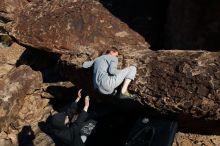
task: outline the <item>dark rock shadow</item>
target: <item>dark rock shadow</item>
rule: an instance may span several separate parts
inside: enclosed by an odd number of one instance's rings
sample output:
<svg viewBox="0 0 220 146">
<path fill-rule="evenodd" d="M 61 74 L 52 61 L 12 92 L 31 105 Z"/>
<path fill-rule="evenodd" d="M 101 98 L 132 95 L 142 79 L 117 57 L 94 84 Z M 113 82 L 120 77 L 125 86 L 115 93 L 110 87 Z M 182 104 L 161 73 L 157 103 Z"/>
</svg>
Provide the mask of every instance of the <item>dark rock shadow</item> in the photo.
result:
<svg viewBox="0 0 220 146">
<path fill-rule="evenodd" d="M 100 102 L 96 102 L 90 109 L 92 111 L 96 113 L 97 115 L 96 120 L 98 124 L 96 126 L 94 133 L 88 137 L 88 139 L 86 143 L 87 146 L 103 146 L 103 145 L 107 146 L 111 146 L 115 145 L 120 146 L 124 146 L 131 128 L 135 122 L 139 117 L 148 116 L 153 115 L 158 117 L 159 113 L 155 114 L 157 113 L 151 109 L 147 110 L 144 108 L 136 101 L 128 99 L 118 99 L 117 97 L 104 95 L 96 94 L 96 98 L 98 98 Z"/>
<path fill-rule="evenodd" d="M 79 88 L 75 87 L 71 87 L 69 88 L 61 86 L 49 86 L 45 91 L 49 93 L 49 94 L 53 96 L 53 98 L 51 98 L 49 103 L 50 103 L 55 111 L 60 112 L 65 112 L 73 101 L 74 102 L 75 98 L 76 99 Z M 79 105 L 79 107 L 83 106 L 83 100 L 80 100 Z M 82 90 L 82 97 L 86 97 L 85 96 Z"/>
<path fill-rule="evenodd" d="M 117 98 L 117 97 L 98 94 L 94 92 L 90 96 L 89 119 L 92 119 L 98 122 L 93 133 L 88 138 L 86 144 L 88 146 L 104 146 L 102 145 L 110 146 L 114 145 L 121 146 L 125 143 L 125 141 L 129 132 L 130 127 L 139 116 L 146 113 L 139 104 L 135 101 L 127 99 L 122 100 Z M 77 96 L 78 88 L 74 87 L 69 88 L 56 86 L 51 86 L 46 89 L 46 91 L 55 97 L 49 103 L 53 105 L 54 110 L 61 112 L 65 112 L 69 106 L 71 102 L 73 102 L 76 96 Z M 52 133 L 50 133 L 51 129 L 50 121 L 51 115 L 46 122 L 39 122 L 39 126 L 42 131 L 52 138 L 56 146 L 60 146 L 61 142 L 54 138 Z M 84 104 L 84 100 L 81 98 L 79 105 L 81 110 Z M 84 92 L 82 96 L 84 97 L 87 93 Z M 105 142 L 108 141 L 108 143 Z"/>
<path fill-rule="evenodd" d="M 111 102 L 111 105 L 109 104 L 111 111 L 105 114 L 100 118 L 97 119 L 98 123 L 96 128 L 93 134 L 89 136 L 86 145 L 89 146 L 104 146 L 102 145 L 109 146 L 113 146 L 115 145 L 120 146 L 124 146 L 134 125 L 139 118 L 144 117 L 150 118 L 150 120 L 156 120 L 158 125 L 159 124 L 164 122 L 161 122 L 166 120 L 164 119 L 168 119 L 162 117 L 158 118 L 159 113 L 157 113 L 154 111 L 149 109 L 147 111 L 141 108 L 141 106 L 134 101 L 132 100 L 118 100 L 114 98 L 112 99 L 116 101 L 115 102 Z M 165 131 L 163 134 L 157 133 L 158 134 L 163 136 L 164 135 L 162 134 L 167 135 L 170 133 Z M 109 106 L 103 106 L 102 110 L 105 109 L 105 111 L 108 107 Z M 155 126 L 163 129 L 163 126 Z M 160 137 L 159 139 L 158 137 L 156 141 L 160 141 Z M 165 126 L 164 129 L 168 128 L 169 127 Z M 159 142 L 156 143 L 163 143 L 163 141 Z M 100 115 L 102 114 L 97 114 Z"/>
<path fill-rule="evenodd" d="M 109 146 L 114 146 L 112 145 L 123 146 L 124 144 L 126 139 L 129 132 L 129 128 L 132 124 L 134 119 L 135 119 L 133 114 L 132 116 L 132 112 L 130 115 L 128 115 L 123 112 L 119 111 L 115 111 L 104 116 L 102 119 L 98 120 L 98 123 L 94 132 L 88 139 L 86 145 L 89 146 L 104 146 L 102 145 Z"/>
<path fill-rule="evenodd" d="M 21 131 L 18 135 L 18 142 L 19 146 L 34 146 L 33 141 L 35 138 L 34 132 L 33 131 L 31 127 L 32 126 L 24 126 Z"/>
<path fill-rule="evenodd" d="M 20 57 L 17 61 L 16 66 L 17 67 L 21 65 L 26 65 L 30 66 L 33 70 L 38 71 L 40 71 L 42 74 L 44 83 L 45 82 L 55 82 L 62 81 L 58 71 L 59 63 L 59 59 L 60 55 L 53 53 L 44 51 L 29 47 L 30 46 L 24 46 L 27 48 Z"/>
<path fill-rule="evenodd" d="M 191 117 L 184 115 L 182 115 L 178 117 L 179 128 L 181 132 L 188 133 L 200 134 L 205 135 L 220 135 L 220 129 L 219 124 L 220 120 L 213 120 L 211 121 L 199 118 L 196 118 L 192 120 Z"/>
<path fill-rule="evenodd" d="M 86 142 L 86 146 L 111 146 L 115 145 L 119 146 L 123 146 L 128 135 L 130 128 L 133 124 L 135 120 L 139 117 L 141 112 L 134 106 L 135 105 L 129 107 L 133 107 L 128 109 L 126 103 L 122 102 L 123 103 L 118 103 L 118 101 L 114 99 L 117 104 L 115 104 L 108 102 L 104 102 L 100 103 L 91 101 L 90 104 L 91 102 L 89 109 L 89 118 L 87 119 L 92 119 L 98 122 L 95 129 L 92 133 L 88 138 Z M 52 138 L 56 146 L 60 146 L 62 145 L 60 141 L 54 137 L 53 138 L 53 133 L 50 132 L 52 127 L 50 123 L 51 117 L 50 115 L 46 121 L 47 122 L 39 122 L 38 125 L 42 131 Z M 63 111 L 66 109 L 59 109 L 59 111 Z"/>
<path fill-rule="evenodd" d="M 72 102 L 73 101 L 75 96 L 72 96 L 76 93 L 71 92 L 72 88 L 69 89 L 64 87 L 56 86 L 49 86 L 46 91 L 50 93 L 50 94 L 54 96 L 54 98 L 50 99 L 50 102 L 48 102 L 52 105 L 53 109 L 59 112 L 62 112 L 66 110 L 64 109 L 67 109 L 69 105 L 68 103 Z"/>
<path fill-rule="evenodd" d="M 167 13 L 167 9 L 169 5 L 169 0 L 162 1 L 158 0 L 100 0 L 100 1 L 113 15 L 117 17 L 122 21 L 129 25 L 130 28 L 142 35 L 151 46 L 152 48 L 157 50 L 159 49 L 163 49 L 164 47 L 164 40 L 165 34 L 164 36 Z"/>
<path fill-rule="evenodd" d="M 215 9 L 219 2 L 217 1 L 206 1 L 190 2 L 186 8 L 187 5 L 180 6 L 182 3 L 176 3 L 177 8 L 171 3 L 175 1 L 166 0 L 162 1 L 158 0 L 99 0 L 111 13 L 122 21 L 126 23 L 130 28 L 137 32 L 144 37 L 147 42 L 151 45 L 151 50 L 157 50 L 166 49 L 168 50 L 173 49 L 194 50 L 198 50 L 219 51 L 219 35 L 220 37 L 218 26 L 219 28 L 219 21 L 218 17 L 215 17 L 216 13 Z M 184 16 L 182 10 L 178 10 L 178 7 L 184 9 Z M 185 29 L 185 31 L 178 32 L 178 29 Z M 185 22 L 181 24 L 181 18 Z M 173 15 L 169 16 L 172 11 Z M 192 8 L 188 7 L 191 5 Z"/>
<path fill-rule="evenodd" d="M 16 66 L 17 67 L 21 65 L 26 65 L 30 66 L 33 70 L 41 72 L 43 77 L 43 82 L 46 83 L 51 83 L 67 81 L 71 81 L 77 87 L 85 89 L 84 91 L 88 91 L 87 93 L 93 92 L 92 91 L 92 69 L 85 69 L 79 68 L 74 65 L 68 64 L 67 62 L 60 60 L 60 55 L 51 52 L 47 52 L 43 50 L 40 50 L 26 46 L 25 47 L 27 48 L 17 61 Z"/>
</svg>

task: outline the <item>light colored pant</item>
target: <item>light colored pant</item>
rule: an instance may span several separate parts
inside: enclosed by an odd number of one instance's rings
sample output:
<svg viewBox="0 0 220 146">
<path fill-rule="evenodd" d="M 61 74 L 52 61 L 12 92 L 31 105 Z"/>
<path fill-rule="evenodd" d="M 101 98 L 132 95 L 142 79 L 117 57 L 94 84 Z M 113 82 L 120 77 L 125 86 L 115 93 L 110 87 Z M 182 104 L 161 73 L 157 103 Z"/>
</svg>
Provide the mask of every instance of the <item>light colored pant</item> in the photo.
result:
<svg viewBox="0 0 220 146">
<path fill-rule="evenodd" d="M 102 82 L 101 83 L 101 87 L 99 89 L 100 92 L 104 94 L 112 94 L 117 87 L 122 84 L 122 83 L 125 79 L 129 79 L 134 80 L 136 74 L 136 70 L 137 70 L 135 66 L 132 66 L 125 68 L 121 70 L 118 74 L 114 76 L 110 76 L 103 78 Z"/>
</svg>

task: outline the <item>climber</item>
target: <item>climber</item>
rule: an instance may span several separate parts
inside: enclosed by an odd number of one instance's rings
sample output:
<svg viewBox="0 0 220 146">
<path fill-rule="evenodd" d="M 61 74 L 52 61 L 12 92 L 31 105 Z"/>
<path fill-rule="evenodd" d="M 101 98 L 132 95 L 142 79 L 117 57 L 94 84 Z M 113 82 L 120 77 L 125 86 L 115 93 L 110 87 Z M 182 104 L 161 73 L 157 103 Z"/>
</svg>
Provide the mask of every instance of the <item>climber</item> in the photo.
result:
<svg viewBox="0 0 220 146">
<path fill-rule="evenodd" d="M 131 81 L 134 80 L 136 73 L 136 67 L 134 66 L 130 66 L 120 70 L 117 69 L 118 60 L 117 56 L 119 55 L 119 52 L 117 48 L 113 47 L 109 50 L 107 50 L 106 54 L 98 57 L 93 60 L 84 62 L 83 64 L 83 68 L 88 68 L 92 66 L 94 67 L 93 70 L 93 81 L 94 89 L 98 91 L 103 94 L 111 94 L 115 95 L 117 92 L 116 88 L 123 83 L 121 90 L 119 94 L 119 98 L 123 99 L 127 98 L 129 99 L 133 99 L 135 95 L 130 94 L 128 91 L 128 87 Z"/>
<path fill-rule="evenodd" d="M 81 88 L 78 92 L 78 96 L 75 100 L 71 105 L 71 106 L 67 111 L 66 113 L 56 113 L 56 114 L 52 116 L 51 120 L 52 128 L 52 132 L 55 138 L 56 138 L 66 145 L 71 146 L 84 146 L 84 144 L 86 140 L 88 135 L 87 136 L 84 132 L 83 134 L 82 128 L 84 128 L 88 114 L 87 112 L 89 107 L 89 96 L 86 96 L 84 102 L 84 107 L 81 113 L 77 114 L 77 104 L 78 102 L 81 98 Z M 91 128 L 89 129 L 91 134 L 91 132 L 92 128 L 94 128 L 94 126 Z"/>
</svg>

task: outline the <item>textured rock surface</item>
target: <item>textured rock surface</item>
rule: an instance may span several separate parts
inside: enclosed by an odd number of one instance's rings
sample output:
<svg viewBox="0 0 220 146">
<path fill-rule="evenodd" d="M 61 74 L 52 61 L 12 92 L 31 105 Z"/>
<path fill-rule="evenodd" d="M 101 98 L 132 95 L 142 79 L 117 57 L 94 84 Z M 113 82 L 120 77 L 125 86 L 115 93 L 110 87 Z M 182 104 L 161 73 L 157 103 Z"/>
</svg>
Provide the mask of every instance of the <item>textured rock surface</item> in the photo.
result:
<svg viewBox="0 0 220 146">
<path fill-rule="evenodd" d="M 0 47 L 0 64 L 4 64 L 15 65 L 17 61 L 24 52 L 26 49 L 23 47 L 15 43 L 14 43 L 9 47 Z"/>
<path fill-rule="evenodd" d="M 33 142 L 35 146 L 56 146 L 53 140 L 46 134 L 42 132 L 39 132 Z"/>
<path fill-rule="evenodd" d="M 97 1 L 83 0 L 70 1 L 60 0 L 53 0 L 53 1 L 30 3 L 25 9 L 17 18 L 14 22 L 6 27 L 10 34 L 16 38 L 21 43 L 37 48 L 60 53 L 65 54 L 62 58 L 65 60 L 71 61 L 76 64 L 76 63 L 84 61 L 88 55 L 93 58 L 99 55 L 100 52 L 103 52 L 107 49 L 113 46 L 119 47 L 122 50 L 128 49 L 137 50 L 147 50 L 149 46 L 140 35 L 133 31 L 125 24 L 118 19 L 114 17 Z"/>
<path fill-rule="evenodd" d="M 19 12 L 20 11 L 21 11 L 28 2 L 28 0 L 1 0 L 0 5 L 0 15 L 1 19 L 3 19 L 5 21 L 9 21 L 14 20 L 14 19 Z"/>
<path fill-rule="evenodd" d="M 208 135 L 192 134 L 188 133 L 190 134 L 188 134 L 180 132 L 178 132 L 175 136 L 175 138 L 172 146 L 219 146 L 220 144 L 220 136 L 215 135 L 211 135 L 207 136 Z"/>
<path fill-rule="evenodd" d="M 21 10 L 28 1 L 12 1 L 8 0 L 7 4 L 22 7 L 10 9 L 7 13 L 12 13 L 3 17 L 12 20 L 16 20 L 7 26 L 8 31 L 21 43 L 40 49 L 62 54 L 62 59 L 74 65 L 79 65 L 84 61 L 96 57 L 108 48 L 112 46 L 119 47 L 123 53 L 120 57 L 121 62 L 120 67 L 124 67 L 132 64 L 138 66 L 138 74 L 136 79 L 131 85 L 130 90 L 137 94 L 137 100 L 144 106 L 150 106 L 159 111 L 165 113 L 175 113 L 181 115 L 188 115 L 192 117 L 215 120 L 220 118 L 219 95 L 220 84 L 219 80 L 220 76 L 219 67 L 219 53 L 184 51 L 159 51 L 155 52 L 147 50 L 149 46 L 139 35 L 128 28 L 128 26 L 116 19 L 97 2 L 88 0 L 82 1 L 77 0 L 71 1 L 59 0 L 35 2 L 28 5 L 24 11 L 15 18 L 14 11 Z M 25 138 L 25 130 L 33 131 L 34 136 L 26 135 L 28 140 L 34 140 L 24 144 L 33 144 L 39 146 L 54 146 L 52 139 L 40 130 L 37 123 L 45 120 L 51 112 L 52 108 L 48 103 L 48 98 L 55 98 L 51 94 L 39 91 L 42 86 L 42 78 L 40 73 L 32 70 L 27 66 L 21 66 L 15 69 L 15 64 L 20 55 L 24 52 L 24 48 L 13 46 L 9 48 L 2 48 L 0 51 L 0 67 L 1 71 L 0 76 L 0 145 L 11 145 L 19 143 L 22 144 L 22 139 Z M 207 144 L 219 145 L 219 137 L 215 136 L 209 136 L 196 135 L 178 133 L 176 137 L 173 145 Z M 71 76 L 75 75 L 79 78 L 78 74 L 74 74 L 70 68 L 75 70 L 73 65 L 65 69 L 65 65 L 60 72 L 64 76 Z M 53 87 L 57 97 L 63 97 L 61 91 L 57 90 L 57 84 L 45 84 L 44 87 L 49 91 L 49 86 Z M 47 62 L 43 67 L 36 67 L 44 70 L 49 66 Z M 65 84 L 65 87 L 73 85 Z M 37 57 L 35 63 L 39 61 Z M 21 139 L 17 138 L 21 134 Z M 2 1 L 6 4 L 7 0 Z"/>
<path fill-rule="evenodd" d="M 13 67 L 12 65 L 5 64 L 1 64 L 3 65 L 0 65 L 0 77 L 1 77 L 8 73 Z"/>
<path fill-rule="evenodd" d="M 33 124 L 37 124 L 37 122 L 41 121 L 44 116 L 46 116 L 46 113 L 49 113 L 48 110 L 44 109 L 47 105 L 49 101 L 46 99 L 42 100 L 40 95 L 37 94 L 37 91 L 41 88 L 42 82 L 42 77 L 40 72 L 33 71 L 30 67 L 24 65 L 17 68 L 12 69 L 11 71 L 0 80 L 0 111 L 1 115 L 0 120 L 0 131 L 7 133 L 7 138 L 3 138 L 2 140 L 10 139 L 13 143 L 17 143 L 17 135 L 19 131 L 23 126 Z"/>
<path fill-rule="evenodd" d="M 147 107 L 149 106 L 162 113 L 170 114 L 174 113 L 174 115 L 187 116 L 193 118 L 200 118 L 208 120 L 219 120 L 220 116 L 219 112 L 220 108 L 219 101 L 219 90 L 220 86 L 219 77 L 220 73 L 219 71 L 220 63 L 219 65 L 220 54 L 217 52 L 195 51 L 179 51 L 157 51 L 156 52 L 150 51 L 144 54 L 139 54 L 135 52 L 129 56 L 120 56 L 121 67 L 131 64 L 136 64 L 138 68 L 136 79 L 130 86 L 130 90 L 137 95 L 137 99 L 143 106 Z M 81 80 L 81 85 L 86 82 L 86 85 L 92 86 L 89 82 L 92 78 L 88 71 L 74 70 L 72 66 L 61 68 L 60 72 L 71 79 L 74 82 Z"/>
<path fill-rule="evenodd" d="M 1 80 L 1 84 L 7 83 L 6 82 L 5 78 L 2 77 L 6 76 L 12 69 L 15 69 L 16 64 L 20 57 L 24 52 L 26 49 L 23 47 L 15 43 L 14 43 L 9 47 L 0 47 L 0 78 L 2 78 Z M 8 89 L 2 89 L 6 87 L 6 85 L 3 85 L 5 86 L 1 88 L 1 92 L 2 94 L 3 90 L 8 90 L 6 91 L 4 91 L 6 95 L 8 93 L 6 92 L 10 90 Z M 10 88 L 9 86 L 8 88 Z"/>
<path fill-rule="evenodd" d="M 10 71 L 6 76 L 1 79 L 0 87 L 1 99 L 1 112 L 2 110 L 1 116 L 3 116 L 7 115 L 11 108 L 13 104 L 13 102 L 15 102 L 17 98 L 25 96 L 34 92 L 35 90 L 40 88 L 42 82 L 42 78 L 40 73 L 38 72 L 33 72 L 30 67 L 25 66 L 21 66 L 18 68 L 16 68 Z"/>
<path fill-rule="evenodd" d="M 59 53 L 63 55 L 61 58 L 75 65 L 81 65 L 83 61 L 96 57 L 100 54 L 107 48 L 114 46 L 121 48 L 122 54 L 120 57 L 121 62 L 120 67 L 124 67 L 132 64 L 138 66 L 138 71 L 137 78 L 130 88 L 138 96 L 137 100 L 145 106 L 150 106 L 159 111 L 165 113 L 185 114 L 193 117 L 210 119 L 215 120 L 220 118 L 219 95 L 219 53 L 183 51 L 161 51 L 155 52 L 148 50 L 148 44 L 136 33 L 132 31 L 124 24 L 115 18 L 96 1 L 70 1 L 72 2 L 54 0 L 40 3 L 33 3 L 26 8 L 12 24 L 8 25 L 8 30 L 16 39 L 22 43 L 36 48 Z M 26 27 L 25 23 L 30 25 Z M 63 73 L 67 72 L 65 68 Z M 74 73 L 73 71 L 69 76 Z"/>
<path fill-rule="evenodd" d="M 181 1 L 171 0 L 169 6 L 168 11 L 166 31 L 166 35 L 165 42 L 166 48 L 189 49 L 205 49 L 213 51 L 214 50 L 219 50 L 220 44 L 219 46 L 220 29 L 219 31 L 220 24 L 219 11 L 219 7 L 220 1 L 216 0 L 210 1 L 203 0 L 197 1 L 191 1 L 189 0 L 185 1 Z"/>
<path fill-rule="evenodd" d="M 174 113 L 191 115 L 193 117 L 216 120 L 220 118 L 219 92 L 220 86 L 219 82 L 220 76 L 220 70 L 219 72 L 220 65 L 218 60 L 220 59 L 220 53 L 209 52 L 185 51 L 159 51 L 154 53 L 150 52 L 144 57 L 137 60 L 138 64 L 138 73 L 137 77 L 135 81 L 132 85 L 130 89 L 134 91 L 139 96 L 138 99 L 143 105 L 148 105 L 162 112 L 167 113 Z"/>
</svg>

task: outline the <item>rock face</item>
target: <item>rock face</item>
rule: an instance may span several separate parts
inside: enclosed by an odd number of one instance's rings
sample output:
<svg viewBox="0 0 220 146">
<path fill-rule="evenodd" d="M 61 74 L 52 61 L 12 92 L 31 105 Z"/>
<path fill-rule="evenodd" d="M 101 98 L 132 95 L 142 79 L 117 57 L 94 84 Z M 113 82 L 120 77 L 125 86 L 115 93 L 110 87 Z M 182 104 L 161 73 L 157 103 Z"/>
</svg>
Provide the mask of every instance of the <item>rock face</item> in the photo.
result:
<svg viewBox="0 0 220 146">
<path fill-rule="evenodd" d="M 33 71 L 30 67 L 23 65 L 13 69 L 6 75 L 0 80 L 0 111 L 1 115 L 0 120 L 0 131 L 7 133 L 6 139 L 10 138 L 14 144 L 17 139 L 16 135 L 23 126 L 32 124 L 41 120 L 41 118 L 45 115 L 44 111 L 46 110 L 41 107 L 46 107 L 49 101 L 47 100 L 41 100 L 40 94 L 39 96 L 36 91 L 40 89 L 42 84 L 42 77 L 40 72 Z"/>
<path fill-rule="evenodd" d="M 191 134 L 189 132 L 189 134 L 178 132 L 178 134 L 177 132 L 172 146 L 202 146 L 200 145 L 209 146 L 216 146 L 220 145 L 220 139 L 219 141 L 220 137 L 217 135 L 212 135 L 206 136 L 208 135 Z"/>
<path fill-rule="evenodd" d="M 31 69 L 30 66 L 34 68 L 38 70 L 48 68 L 48 66 L 54 66 L 48 63 L 50 59 L 45 60 L 42 54 L 36 53 L 36 50 L 34 55 L 30 53 L 31 51 L 15 43 L 13 43 L 10 47 L 0 48 L 0 114 L 0 145 L 3 146 L 30 145 L 35 145 L 42 146 L 49 145 L 53 146 L 54 144 L 53 140 L 47 135 L 41 131 L 40 123 L 45 121 L 48 117 L 53 111 L 52 105 L 49 104 L 49 99 L 42 94 L 45 86 L 42 79 L 43 73 L 39 71 L 35 71 Z M 46 53 L 47 57 L 54 61 L 54 56 L 51 56 Z M 39 62 L 36 67 L 35 62 Z M 29 66 L 21 64 L 28 64 Z"/>
<path fill-rule="evenodd" d="M 128 49 L 139 50 L 143 49 L 147 50 L 149 46 L 140 35 L 133 31 L 125 24 L 118 19 L 114 17 L 97 1 L 85 0 L 68 1 L 62 0 L 52 0 L 54 1 L 38 2 L 34 2 L 27 6 L 24 11 L 21 12 L 14 22 L 6 27 L 7 31 L 21 43 L 37 48 L 59 53 L 66 54 L 68 55 L 61 57 L 65 60 L 70 60 L 75 63 L 81 58 L 85 60 L 88 56 L 93 58 L 99 55 L 100 53 L 113 46 L 118 47 L 122 50 Z"/>
<path fill-rule="evenodd" d="M 167 22 L 165 34 L 166 34 L 165 43 L 166 48 L 187 49 L 205 49 L 213 51 L 214 50 L 219 50 L 219 39 L 220 33 L 219 28 L 220 26 L 219 9 L 218 7 L 220 3 L 218 0 L 208 1 L 204 0 L 198 1 L 189 1 L 191 0 L 183 1 L 179 1 L 171 0 L 169 5 L 167 17 Z"/>
<path fill-rule="evenodd" d="M 81 80 L 86 80 L 88 84 L 89 73 L 82 72 L 78 72 L 80 65 L 86 60 L 92 59 L 103 53 L 107 49 L 113 46 L 120 48 L 122 55 L 120 55 L 120 68 L 130 65 L 136 65 L 138 69 L 137 76 L 134 82 L 130 85 L 130 90 L 137 95 L 137 101 L 146 107 L 150 106 L 162 113 L 181 115 L 188 115 L 192 118 L 193 117 L 212 120 L 220 120 L 220 108 L 219 103 L 220 91 L 220 74 L 219 67 L 220 53 L 200 51 L 201 52 L 189 51 L 149 51 L 149 46 L 140 35 L 128 28 L 129 27 L 113 16 L 97 1 L 85 0 L 75 0 L 71 1 L 61 0 L 44 0 L 26 1 L 18 0 L 14 1 L 8 0 L 3 0 L 0 6 L 0 18 L 12 22 L 7 24 L 7 31 L 21 43 L 38 49 L 61 54 L 61 59 L 65 60 L 69 66 L 60 66 L 56 69 L 57 57 L 55 54 L 54 65 L 54 69 L 64 76 L 74 76 Z M 44 133 L 39 130 L 38 123 L 45 120 L 51 112 L 52 108 L 48 103 L 48 98 L 63 97 L 63 92 L 67 93 L 66 86 L 58 89 L 56 83 L 49 88 L 46 84 L 45 92 L 41 93 L 42 83 L 42 74 L 49 76 L 52 74 L 44 72 L 50 64 L 42 65 L 39 61 L 40 55 L 33 64 L 28 61 L 34 57 L 26 53 L 29 58 L 24 61 L 20 60 L 20 64 L 28 62 L 30 66 L 35 66 L 35 63 L 40 63 L 38 69 L 42 69 L 42 73 L 32 70 L 29 66 L 23 65 L 16 68 L 17 61 L 26 49 L 13 44 L 10 48 L 0 48 L 0 55 L 0 145 L 5 146 L 32 144 L 40 146 L 54 145 L 53 141 Z M 177 134 L 174 144 L 178 145 L 182 144 L 181 134 Z M 32 142 L 24 142 L 25 134 Z M 208 140 L 205 142 L 219 143 L 214 136 L 216 141 Z M 30 136 L 26 131 L 31 132 Z M 25 10 L 20 12 L 25 6 Z M 54 95 L 50 91 L 55 91 Z M 187 139 L 192 139 L 189 135 Z M 56 72 L 52 75 L 57 76 Z M 72 81 L 75 83 L 74 77 Z"/>
<path fill-rule="evenodd" d="M 4 117 L 8 115 L 9 117 L 9 113 L 17 115 L 15 113 L 11 113 L 11 111 L 10 111 L 12 107 L 15 102 L 18 102 L 18 100 L 22 101 L 21 98 L 21 97 L 25 97 L 25 96 L 34 92 L 35 90 L 40 88 L 42 82 L 42 78 L 40 74 L 36 72 L 33 72 L 30 67 L 24 66 L 20 66 L 19 68 L 11 70 L 5 77 L 1 79 L 1 84 L 0 88 L 1 94 L 1 128 L 5 127 L 2 125 L 5 118 Z"/>
<path fill-rule="evenodd" d="M 114 46 L 120 48 L 122 53 L 120 57 L 121 62 L 120 67 L 124 67 L 132 64 L 138 67 L 137 77 L 129 89 L 138 95 L 137 100 L 145 106 L 150 106 L 159 111 L 165 113 L 185 114 L 193 117 L 211 119 L 220 119 L 219 96 L 219 53 L 183 51 L 161 51 L 155 52 L 148 50 L 149 45 L 139 35 L 128 28 L 129 27 L 112 16 L 101 4 L 96 1 L 91 1 L 87 0 L 81 1 L 74 1 L 54 0 L 43 2 L 34 2 L 27 6 L 25 10 L 21 12 L 14 22 L 8 25 L 7 29 L 19 42 L 36 48 L 58 53 L 62 54 L 61 58 L 71 64 L 80 66 L 86 60 L 96 57 L 108 48 Z"/>
<path fill-rule="evenodd" d="M 10 47 L 0 48 L 0 63 L 3 64 L 16 65 L 17 61 L 24 52 L 26 49 L 23 47 L 15 43 L 13 43 Z"/>
<path fill-rule="evenodd" d="M 1 19 L 3 19 L 5 21 L 9 21 L 14 20 L 14 19 L 19 12 L 20 11 L 21 11 L 28 2 L 28 0 L 1 0 L 0 7 L 0 15 Z"/>
<path fill-rule="evenodd" d="M 168 113 L 177 113 L 181 115 L 190 115 L 193 117 L 216 120 L 220 118 L 219 91 L 220 87 L 219 85 L 220 73 L 219 69 L 220 65 L 218 60 L 220 59 L 220 54 L 218 53 L 200 51 L 202 52 L 190 51 L 159 51 L 154 53 L 150 52 L 144 57 L 139 59 L 138 66 L 138 74 L 135 82 L 132 84 L 131 89 L 139 96 L 138 99 L 141 103 L 145 105 L 149 105 L 154 108 L 155 108 L 161 112 Z"/>
<path fill-rule="evenodd" d="M 25 48 L 15 43 L 14 42 L 11 46 L 6 48 L 0 47 L 0 78 L 1 78 L 5 75 L 13 68 L 14 68 L 17 62 L 17 61 L 22 54 L 25 50 Z"/>
</svg>

